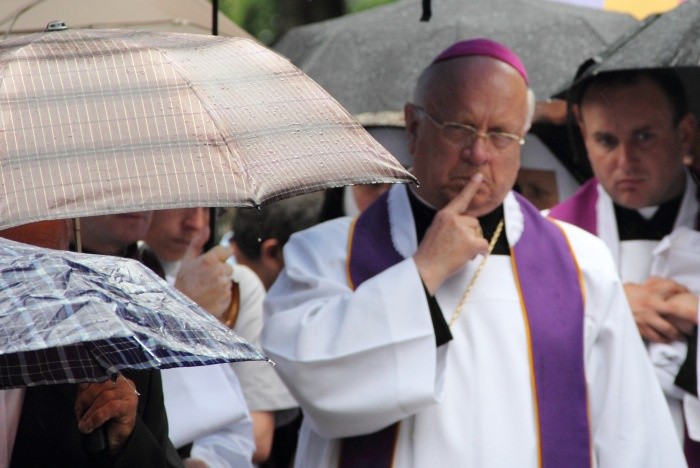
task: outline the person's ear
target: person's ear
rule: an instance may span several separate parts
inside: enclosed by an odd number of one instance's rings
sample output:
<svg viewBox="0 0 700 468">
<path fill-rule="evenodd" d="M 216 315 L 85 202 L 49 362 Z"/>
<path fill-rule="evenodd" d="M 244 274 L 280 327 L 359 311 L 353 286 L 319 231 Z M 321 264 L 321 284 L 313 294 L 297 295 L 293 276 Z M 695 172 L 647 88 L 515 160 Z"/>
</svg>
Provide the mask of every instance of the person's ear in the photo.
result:
<svg viewBox="0 0 700 468">
<path fill-rule="evenodd" d="M 271 238 L 263 241 L 260 248 L 261 260 L 267 268 L 281 269 L 284 263 L 283 261 L 282 248 L 278 240 L 273 238 Z"/>
<path fill-rule="evenodd" d="M 408 143 L 408 149 L 410 154 L 413 154 L 415 149 L 415 144 L 417 137 L 417 128 L 419 123 L 419 119 L 416 111 L 411 103 L 406 103 L 404 107 L 405 130 L 407 135 Z"/>
<path fill-rule="evenodd" d="M 677 128 L 679 133 L 682 149 L 684 155 L 688 154 L 695 143 L 695 138 L 696 140 L 698 130 L 696 118 L 692 112 L 688 112 L 679 122 Z"/>
</svg>

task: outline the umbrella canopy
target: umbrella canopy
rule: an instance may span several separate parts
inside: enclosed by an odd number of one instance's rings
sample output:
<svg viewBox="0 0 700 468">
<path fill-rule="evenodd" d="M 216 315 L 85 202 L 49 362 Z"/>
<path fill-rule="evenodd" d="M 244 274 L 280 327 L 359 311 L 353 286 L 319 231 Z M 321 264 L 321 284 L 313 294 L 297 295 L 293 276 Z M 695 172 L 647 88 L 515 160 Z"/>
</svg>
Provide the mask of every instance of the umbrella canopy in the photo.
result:
<svg viewBox="0 0 700 468">
<path fill-rule="evenodd" d="M 101 381 L 127 368 L 134 369 L 182 367 L 248 360 L 265 360 L 264 355 L 141 264 L 133 260 L 52 250 L 27 245 L 0 238 L 0 388 L 76 382 Z"/>
<path fill-rule="evenodd" d="M 408 182 L 415 179 L 315 82 L 283 58 L 253 40 L 199 35 L 118 30 L 66 30 L 25 36 L 0 42 L 0 229 L 39 220 L 168 208 L 206 206 L 255 206 L 265 202 L 325 188 L 356 183 Z"/>
<path fill-rule="evenodd" d="M 538 98 L 546 98 L 570 81 L 579 63 L 607 46 L 625 30 L 637 24 L 631 16 L 539 0 L 442 0 L 433 4 L 431 21 L 419 22 L 421 0 L 404 0 L 396 3 L 331 20 L 292 29 L 274 46 L 326 89 L 354 114 L 373 112 L 402 110 L 405 102 L 411 99 L 414 83 L 421 70 L 442 50 L 458 40 L 473 37 L 487 37 L 506 44 L 519 54 L 528 69 L 532 86 Z"/>
<path fill-rule="evenodd" d="M 62 20 L 76 29 L 103 29 L 114 28 L 204 34 L 212 34 L 212 4 L 207 0 L 15 0 L 0 0 L 0 38 L 42 32 L 48 23 L 57 19 L 57 11 Z M 218 35 L 253 38 L 248 33 L 223 14 L 218 13 Z"/>
<path fill-rule="evenodd" d="M 676 8 L 665 13 L 649 17 L 638 27 L 630 31 L 617 42 L 593 58 L 571 86 L 575 86 L 591 76 L 602 73 L 630 69 L 672 68 L 676 70 L 685 84 L 691 107 L 700 118 L 700 3 L 695 1 L 687 1 Z M 565 91 L 559 94 L 565 96 Z"/>
</svg>

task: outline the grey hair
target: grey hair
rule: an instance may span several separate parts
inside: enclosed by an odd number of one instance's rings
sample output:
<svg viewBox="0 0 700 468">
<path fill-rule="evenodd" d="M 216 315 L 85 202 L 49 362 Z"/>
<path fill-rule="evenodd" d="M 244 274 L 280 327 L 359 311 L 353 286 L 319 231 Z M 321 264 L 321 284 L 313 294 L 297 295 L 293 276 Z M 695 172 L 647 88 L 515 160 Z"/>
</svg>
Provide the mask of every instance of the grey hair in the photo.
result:
<svg viewBox="0 0 700 468">
<path fill-rule="evenodd" d="M 535 112 L 536 102 L 536 97 L 533 90 L 528 86 L 527 93 L 527 111 L 525 124 L 523 130 L 523 134 L 526 134 L 530 130 L 534 116 Z"/>
</svg>

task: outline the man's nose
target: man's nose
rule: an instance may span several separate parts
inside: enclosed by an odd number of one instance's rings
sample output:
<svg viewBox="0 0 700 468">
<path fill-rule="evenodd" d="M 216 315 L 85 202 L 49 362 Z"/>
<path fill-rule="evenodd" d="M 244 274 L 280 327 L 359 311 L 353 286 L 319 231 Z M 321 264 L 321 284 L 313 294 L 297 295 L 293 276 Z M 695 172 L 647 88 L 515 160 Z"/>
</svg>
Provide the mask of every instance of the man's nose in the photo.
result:
<svg viewBox="0 0 700 468">
<path fill-rule="evenodd" d="M 190 228 L 194 230 L 199 230 L 204 228 L 208 223 L 208 208 L 192 208 L 188 210 L 187 215 L 185 219 L 185 224 Z"/>
<path fill-rule="evenodd" d="M 635 162 L 638 158 L 634 145 L 627 143 L 621 143 L 617 149 L 617 153 L 616 156 L 618 164 L 622 166 L 625 166 Z"/>
<path fill-rule="evenodd" d="M 487 135 L 480 134 L 474 137 L 474 141 L 470 144 L 463 147 L 461 152 L 461 156 L 463 160 L 473 165 L 479 166 L 488 163 L 491 157 Z"/>
</svg>

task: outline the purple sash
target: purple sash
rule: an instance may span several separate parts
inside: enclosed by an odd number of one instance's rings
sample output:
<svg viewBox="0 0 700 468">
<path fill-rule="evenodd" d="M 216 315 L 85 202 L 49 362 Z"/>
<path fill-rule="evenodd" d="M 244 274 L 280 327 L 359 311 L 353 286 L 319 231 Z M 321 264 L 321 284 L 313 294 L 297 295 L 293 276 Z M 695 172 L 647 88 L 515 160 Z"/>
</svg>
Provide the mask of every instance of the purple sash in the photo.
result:
<svg viewBox="0 0 700 468">
<path fill-rule="evenodd" d="M 524 218 L 524 230 L 520 239 L 513 248 L 516 278 L 525 310 L 531 348 L 531 361 L 534 374 L 540 437 L 541 467 L 591 467 L 591 450 L 586 381 L 585 383 L 583 328 L 584 318 L 584 305 L 579 272 L 565 235 L 555 223 L 541 216 L 537 210 L 516 193 Z"/>
<path fill-rule="evenodd" d="M 580 187 L 573 196 L 552 208 L 549 213 L 550 217 L 564 221 L 577 226 L 597 236 L 597 224 L 596 205 L 598 197 L 598 192 L 597 187 L 598 183 L 596 179 L 591 179 Z"/>
<path fill-rule="evenodd" d="M 544 218 L 532 205 L 516 194 L 525 218 L 525 229 L 520 240 L 512 252 L 518 286 L 525 311 L 531 346 L 531 361 L 534 377 L 533 385 L 536 399 L 541 458 L 540 467 L 591 467 L 591 447 L 584 365 L 583 326 L 584 308 L 579 272 L 565 236 L 553 222 Z M 353 288 L 404 259 L 393 246 L 389 223 L 387 193 L 361 214 L 355 223 L 351 235 L 348 274 Z M 392 464 L 398 433 L 398 423 L 376 433 L 343 439 L 339 467 L 386 468 Z"/>
<path fill-rule="evenodd" d="M 350 285 L 354 290 L 363 282 L 405 259 L 395 249 L 391 238 L 388 211 L 388 191 L 363 212 L 355 222 L 352 229 L 348 268 Z M 393 461 L 399 428 L 399 422 L 374 433 L 346 438 L 342 441 L 338 468 L 384 468 L 393 466 Z"/>
</svg>

